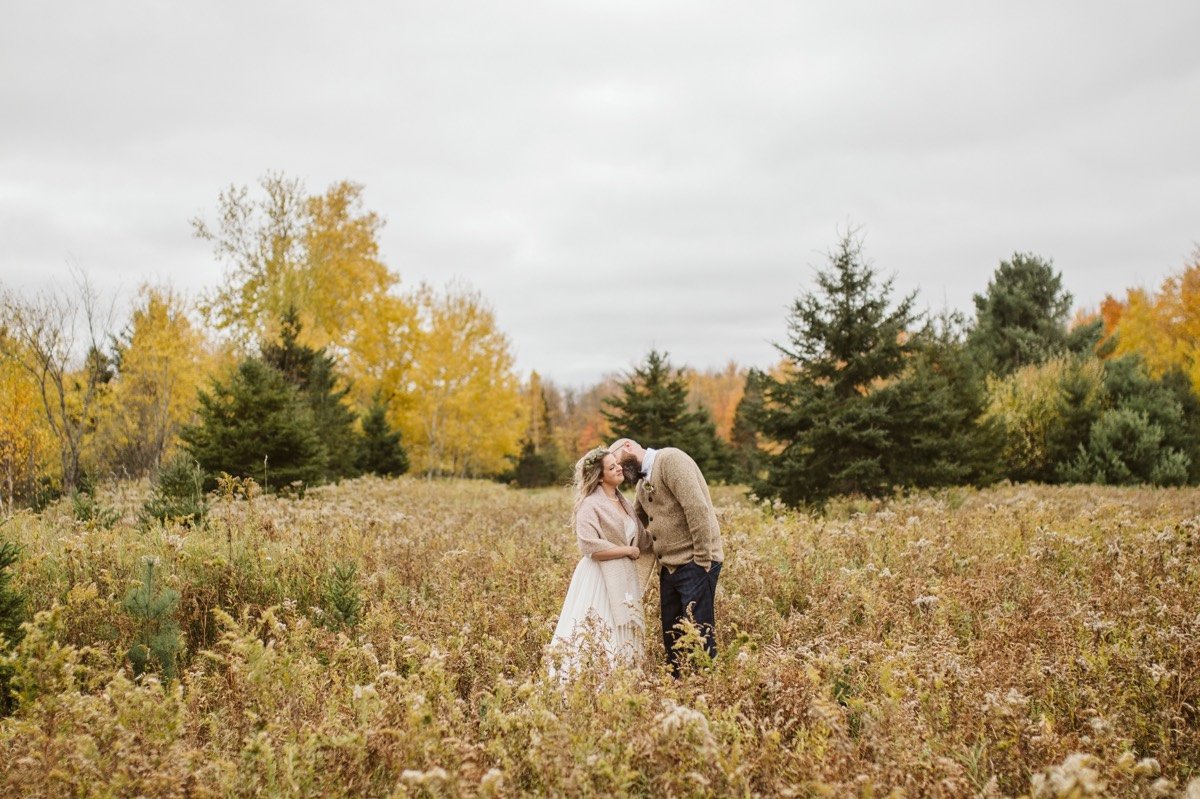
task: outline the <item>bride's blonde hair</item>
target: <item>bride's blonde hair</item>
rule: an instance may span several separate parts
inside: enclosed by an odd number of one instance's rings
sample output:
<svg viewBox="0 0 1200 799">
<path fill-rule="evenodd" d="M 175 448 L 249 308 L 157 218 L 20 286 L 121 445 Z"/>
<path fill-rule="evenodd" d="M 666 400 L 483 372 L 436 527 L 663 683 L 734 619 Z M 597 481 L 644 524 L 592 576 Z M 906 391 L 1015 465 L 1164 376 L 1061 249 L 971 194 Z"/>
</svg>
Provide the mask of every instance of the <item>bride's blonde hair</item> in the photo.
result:
<svg viewBox="0 0 1200 799">
<path fill-rule="evenodd" d="M 570 526 L 574 527 L 578 510 L 584 499 L 592 493 L 600 484 L 603 471 L 604 456 L 611 454 L 608 448 L 596 447 L 588 452 L 576 462 L 575 466 L 573 483 L 574 491 L 574 503 L 571 515 Z"/>
</svg>

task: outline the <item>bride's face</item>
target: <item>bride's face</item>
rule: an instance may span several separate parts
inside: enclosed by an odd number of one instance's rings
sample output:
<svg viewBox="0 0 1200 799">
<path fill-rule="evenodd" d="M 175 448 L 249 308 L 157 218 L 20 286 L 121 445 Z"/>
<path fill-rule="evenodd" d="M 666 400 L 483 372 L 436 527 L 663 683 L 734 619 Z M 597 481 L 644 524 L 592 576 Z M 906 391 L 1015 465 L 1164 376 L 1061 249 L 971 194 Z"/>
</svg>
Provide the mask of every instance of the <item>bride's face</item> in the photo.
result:
<svg viewBox="0 0 1200 799">
<path fill-rule="evenodd" d="M 624 471 L 613 455 L 610 454 L 605 456 L 602 462 L 602 483 L 615 488 L 619 487 L 624 480 Z"/>
</svg>

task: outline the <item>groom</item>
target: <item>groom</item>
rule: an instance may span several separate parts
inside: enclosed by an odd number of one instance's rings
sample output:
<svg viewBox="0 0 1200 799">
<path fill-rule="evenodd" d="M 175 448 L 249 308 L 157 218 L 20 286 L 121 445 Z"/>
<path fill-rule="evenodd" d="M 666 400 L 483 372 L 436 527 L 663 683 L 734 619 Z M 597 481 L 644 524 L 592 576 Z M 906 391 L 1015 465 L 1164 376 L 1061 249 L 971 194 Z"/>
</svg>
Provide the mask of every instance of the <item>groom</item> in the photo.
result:
<svg viewBox="0 0 1200 799">
<path fill-rule="evenodd" d="M 630 439 L 621 438 L 608 448 L 625 470 L 627 479 L 636 483 L 635 510 L 651 535 L 654 551 L 660 562 L 660 600 L 664 644 L 673 675 L 679 677 L 679 654 L 675 647 L 681 633 L 675 626 L 691 613 L 704 638 L 706 650 L 711 658 L 716 656 L 714 598 L 723 559 L 722 541 L 718 523 L 707 484 L 697 464 L 689 455 L 677 448 L 647 449 Z"/>
</svg>

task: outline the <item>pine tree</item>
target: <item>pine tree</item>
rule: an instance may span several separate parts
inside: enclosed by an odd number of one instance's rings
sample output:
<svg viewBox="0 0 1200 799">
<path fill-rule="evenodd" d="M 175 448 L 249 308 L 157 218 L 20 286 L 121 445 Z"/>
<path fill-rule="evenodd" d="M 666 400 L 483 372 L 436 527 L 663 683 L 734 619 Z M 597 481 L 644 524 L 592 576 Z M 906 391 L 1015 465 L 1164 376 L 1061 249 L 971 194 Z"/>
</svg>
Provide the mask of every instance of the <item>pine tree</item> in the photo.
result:
<svg viewBox="0 0 1200 799">
<path fill-rule="evenodd" d="M 530 424 L 521 442 L 521 450 L 514 463 L 513 469 L 501 478 L 523 488 L 533 488 L 560 485 L 569 482 L 571 466 L 561 452 L 555 440 L 554 429 L 545 392 L 537 382 L 533 380 L 534 400 L 532 404 Z"/>
<path fill-rule="evenodd" d="M 179 594 L 172 589 L 161 587 L 158 575 L 158 564 L 156 558 L 144 558 L 140 584 L 129 591 L 123 604 L 124 609 L 132 616 L 137 626 L 136 641 L 127 654 L 136 676 L 155 668 L 168 680 L 175 676 L 177 657 L 183 646 L 179 628 L 172 615 L 179 601 Z"/>
<path fill-rule="evenodd" d="M 384 476 L 396 476 L 406 473 L 409 467 L 409 462 L 407 454 L 401 443 L 401 432 L 392 429 L 387 419 L 387 404 L 377 396 L 362 420 L 362 433 L 356 465 L 359 471 Z"/>
<path fill-rule="evenodd" d="M 20 551 L 18 546 L 12 542 L 0 541 L 0 718 L 12 711 L 14 704 L 9 692 L 9 683 L 12 671 L 2 658 L 21 638 L 21 624 L 26 618 L 26 598 L 12 587 L 12 575 L 11 568 L 17 559 Z"/>
<path fill-rule="evenodd" d="M 227 383 L 213 378 L 210 392 L 201 391 L 199 397 L 199 424 L 185 428 L 180 434 L 188 451 L 210 476 L 224 472 L 261 481 L 264 488 L 285 488 L 298 481 L 304 484 L 319 482 L 326 469 L 326 451 L 315 430 L 312 412 L 280 372 L 259 359 L 250 358 L 241 362 Z"/>
<path fill-rule="evenodd" d="M 620 383 L 620 396 L 606 399 L 602 414 L 609 422 L 615 437 L 627 437 L 648 448 L 677 447 L 691 455 L 708 479 L 727 479 L 730 466 L 727 450 L 717 437 L 714 423 L 704 410 L 689 410 L 687 382 L 681 371 L 672 368 L 666 354 L 652 349 L 642 365 Z"/>
<path fill-rule="evenodd" d="M 928 487 L 988 482 L 998 476 L 995 454 L 1002 444 L 1002 429 L 983 417 L 987 402 L 984 375 L 965 346 L 964 323 L 960 314 L 946 312 L 912 335 L 913 352 L 900 378 L 881 389 L 881 400 L 890 407 L 889 422 L 892 444 L 884 461 L 891 483 L 907 487 Z"/>
<path fill-rule="evenodd" d="M 788 374 L 765 385 L 761 430 L 779 449 L 768 458 L 768 475 L 753 485 L 758 496 L 778 498 L 791 506 L 819 504 L 832 495 L 848 493 L 879 495 L 889 491 L 897 478 L 888 469 L 894 459 L 896 394 L 877 390 L 900 376 L 913 349 L 907 330 L 915 320 L 912 294 L 891 308 L 892 279 L 879 283 L 874 267 L 863 259 L 860 242 L 848 232 L 831 255 L 829 266 L 816 274 L 816 290 L 796 298 L 788 320 L 789 345 L 776 345 L 788 360 Z"/>
<path fill-rule="evenodd" d="M 760 448 L 759 434 L 762 418 L 765 386 L 769 379 L 768 375 L 755 368 L 751 368 L 747 373 L 743 395 L 735 411 L 731 434 L 731 446 L 733 462 L 733 473 L 732 478 L 740 482 L 750 483 L 760 478 L 760 473 L 765 465 L 765 454 Z"/>
<path fill-rule="evenodd" d="M 1069 342 L 1067 331 L 1067 320 L 1073 297 L 1063 289 L 1061 275 L 1055 272 L 1051 262 L 1032 254 L 1015 253 L 1011 260 L 1000 263 L 984 295 L 975 295 L 976 321 L 968 341 L 987 372 L 1006 376 L 1021 366 L 1039 363 L 1068 349 L 1069 343 L 1080 349 L 1086 347 L 1095 331 L 1089 328 L 1080 331 Z"/>
<path fill-rule="evenodd" d="M 202 526 L 207 518 L 208 508 L 204 490 L 205 474 L 197 461 L 186 453 L 177 453 L 159 472 L 150 498 L 144 503 L 141 513 L 144 524 L 154 521 L 165 522 L 176 520 L 188 525 Z"/>
<path fill-rule="evenodd" d="M 263 360 L 278 370 L 297 391 L 299 396 L 311 410 L 316 433 L 323 445 L 327 456 L 323 479 L 330 480 L 353 475 L 356 471 L 356 463 L 360 449 L 354 414 L 344 401 L 350 387 L 337 388 L 338 377 L 333 360 L 324 349 L 318 350 L 299 343 L 301 324 L 296 309 L 290 306 L 281 320 L 279 341 L 266 344 L 262 347 Z"/>
<path fill-rule="evenodd" d="M 1089 426 L 1075 437 L 1073 450 L 1060 445 L 1055 460 L 1056 478 L 1072 482 L 1094 482 L 1116 484 L 1152 483 L 1162 485 L 1179 485 L 1196 481 L 1197 463 L 1200 458 L 1200 402 L 1191 391 L 1188 377 L 1177 369 L 1157 379 L 1150 376 L 1143 359 L 1136 354 L 1104 361 L 1103 398 L 1104 408 L 1094 411 Z"/>
<path fill-rule="evenodd" d="M 334 563 L 332 570 L 324 577 L 322 591 L 322 603 L 324 607 L 324 621 L 331 629 L 354 628 L 360 623 L 363 605 L 362 594 L 357 577 L 358 571 L 356 563 L 352 562 Z"/>
<path fill-rule="evenodd" d="M 1148 483 L 1159 485 L 1182 485 L 1187 481 L 1190 462 L 1186 455 L 1165 445 L 1162 427 L 1151 422 L 1146 413 L 1128 408 L 1120 407 L 1105 411 L 1090 428 L 1086 446 L 1081 446 L 1078 455 L 1062 469 L 1062 475 L 1067 481 L 1122 485 Z"/>
</svg>

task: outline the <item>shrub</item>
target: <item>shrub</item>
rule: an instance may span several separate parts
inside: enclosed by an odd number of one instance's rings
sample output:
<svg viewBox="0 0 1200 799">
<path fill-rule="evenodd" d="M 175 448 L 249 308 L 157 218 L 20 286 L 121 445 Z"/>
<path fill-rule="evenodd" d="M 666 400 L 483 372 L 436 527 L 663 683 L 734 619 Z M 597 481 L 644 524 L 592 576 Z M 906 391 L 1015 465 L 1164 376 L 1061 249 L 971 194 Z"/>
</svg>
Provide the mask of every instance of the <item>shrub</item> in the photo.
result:
<svg viewBox="0 0 1200 799">
<path fill-rule="evenodd" d="M 157 521 L 161 522 L 176 521 L 191 525 L 201 526 L 207 518 L 208 506 L 204 491 L 205 473 L 196 460 L 185 453 L 179 453 L 160 470 L 150 498 L 143 505 L 141 515 L 143 522 Z"/>
<path fill-rule="evenodd" d="M 180 432 L 189 452 L 210 475 L 225 472 L 234 476 L 260 478 L 264 488 L 289 486 L 296 481 L 310 483 L 319 481 L 326 467 L 327 454 L 316 432 L 313 414 L 281 372 L 258 358 L 243 360 L 227 382 L 213 381 L 210 392 L 200 392 L 199 424 Z"/>
<path fill-rule="evenodd" d="M 158 586 L 158 560 L 149 556 L 142 561 L 141 583 L 129 591 L 123 604 L 125 610 L 133 619 L 137 627 L 136 641 L 126 654 L 137 676 L 151 670 L 156 670 L 168 679 L 173 678 L 176 672 L 176 659 L 182 648 L 182 641 L 179 628 L 172 615 L 179 601 L 179 592 Z"/>
<path fill-rule="evenodd" d="M 1091 428 L 1086 446 L 1081 446 L 1077 457 L 1059 469 L 1061 476 L 1067 481 L 1122 485 L 1149 483 L 1160 485 L 1184 485 L 1187 481 L 1191 460 L 1180 451 L 1165 446 L 1163 429 L 1152 423 L 1145 413 L 1126 408 L 1105 411 Z"/>
<path fill-rule="evenodd" d="M 333 629 L 350 628 L 357 626 L 360 620 L 363 606 L 360 589 L 357 582 L 357 564 L 348 562 L 334 565 L 331 572 L 325 577 L 323 595 L 323 607 L 326 625 Z"/>
<path fill-rule="evenodd" d="M 18 557 L 20 550 L 16 544 L 8 541 L 0 541 L 0 716 L 6 715 L 13 708 L 9 693 L 11 669 L 2 659 L 8 649 L 18 642 L 20 635 L 20 625 L 25 619 L 26 602 L 24 596 L 12 587 L 12 574 L 11 569 Z"/>
</svg>

